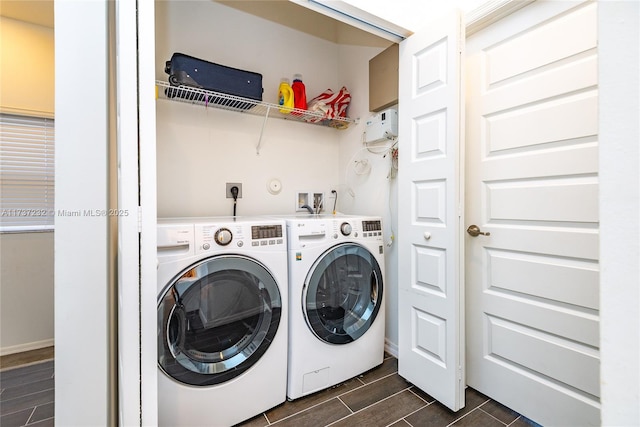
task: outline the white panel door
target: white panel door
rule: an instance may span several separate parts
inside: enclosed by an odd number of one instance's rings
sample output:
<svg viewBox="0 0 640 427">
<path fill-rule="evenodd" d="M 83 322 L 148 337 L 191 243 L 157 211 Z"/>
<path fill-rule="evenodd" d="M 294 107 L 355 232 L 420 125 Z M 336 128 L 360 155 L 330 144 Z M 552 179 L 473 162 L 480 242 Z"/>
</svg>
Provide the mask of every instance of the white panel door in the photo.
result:
<svg viewBox="0 0 640 427">
<path fill-rule="evenodd" d="M 599 321 L 598 172 L 597 3 L 575 2 L 536 2 L 473 36 L 467 42 L 468 53 L 466 65 L 467 88 L 466 225 L 475 225 L 491 235 L 466 236 L 467 358 L 467 384 L 543 425 L 583 426 L 599 425 Z"/>
<path fill-rule="evenodd" d="M 456 12 L 430 25 L 422 31 L 411 36 L 400 44 L 399 119 L 399 246 L 399 374 L 451 409 L 457 410 L 464 406 L 464 349 L 461 244 L 462 235 L 461 210 L 461 160 L 462 152 L 461 81 L 462 35 L 461 16 Z"/>
</svg>

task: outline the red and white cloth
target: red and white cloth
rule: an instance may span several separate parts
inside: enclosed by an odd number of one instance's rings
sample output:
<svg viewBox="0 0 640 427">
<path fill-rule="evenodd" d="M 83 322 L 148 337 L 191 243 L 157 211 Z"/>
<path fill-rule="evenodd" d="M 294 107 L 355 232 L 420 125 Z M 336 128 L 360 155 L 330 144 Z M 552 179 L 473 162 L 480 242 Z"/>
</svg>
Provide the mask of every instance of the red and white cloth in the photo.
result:
<svg viewBox="0 0 640 427">
<path fill-rule="evenodd" d="M 307 110 L 317 113 L 322 113 L 324 117 L 308 117 L 306 120 L 310 122 L 318 122 L 324 120 L 337 118 L 338 117 L 345 118 L 347 108 L 351 100 L 351 96 L 348 90 L 343 86 L 338 93 L 334 93 L 330 88 L 308 102 Z"/>
</svg>

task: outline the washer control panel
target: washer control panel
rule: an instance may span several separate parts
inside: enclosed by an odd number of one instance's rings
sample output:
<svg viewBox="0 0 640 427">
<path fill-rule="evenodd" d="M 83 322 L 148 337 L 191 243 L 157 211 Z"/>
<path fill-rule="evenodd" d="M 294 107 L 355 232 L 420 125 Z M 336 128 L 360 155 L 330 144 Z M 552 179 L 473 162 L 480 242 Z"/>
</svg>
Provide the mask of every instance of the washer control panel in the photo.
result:
<svg viewBox="0 0 640 427">
<path fill-rule="evenodd" d="M 283 232 L 283 226 L 280 224 L 271 224 L 267 225 L 256 225 L 251 227 L 251 246 L 262 246 L 281 245 L 285 244 Z"/>
<path fill-rule="evenodd" d="M 257 224 L 249 223 L 240 222 L 236 223 L 196 223 L 195 228 L 196 252 L 205 252 L 218 250 L 224 247 L 240 249 L 245 247 L 263 250 L 281 250 L 286 249 L 286 241 L 284 233 L 284 225 L 279 223 L 261 223 Z"/>
<path fill-rule="evenodd" d="M 348 236 L 351 234 L 352 230 L 352 225 L 347 222 L 343 222 L 340 227 L 340 230 L 343 236 Z"/>
<path fill-rule="evenodd" d="M 232 232 L 227 228 L 219 228 L 214 234 L 214 239 L 217 244 L 221 246 L 225 246 L 232 242 L 233 237 Z M 202 245 L 204 249 L 209 243 L 206 243 Z"/>
</svg>

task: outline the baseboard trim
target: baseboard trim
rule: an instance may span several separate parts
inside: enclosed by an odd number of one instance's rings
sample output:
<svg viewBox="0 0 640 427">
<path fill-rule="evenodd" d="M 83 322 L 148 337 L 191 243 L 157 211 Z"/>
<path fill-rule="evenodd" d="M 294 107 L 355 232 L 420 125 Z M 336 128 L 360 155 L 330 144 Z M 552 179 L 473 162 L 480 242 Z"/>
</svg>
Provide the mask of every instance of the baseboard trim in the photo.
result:
<svg viewBox="0 0 640 427">
<path fill-rule="evenodd" d="M 0 356 L 4 356 L 12 354 L 24 352 L 54 346 L 54 339 L 50 339 L 46 340 L 27 343 L 6 347 L 0 348 Z"/>
<path fill-rule="evenodd" d="M 398 357 L 398 347 L 396 343 L 390 342 L 386 337 L 385 340 L 385 351 L 390 354 L 396 358 Z"/>
</svg>

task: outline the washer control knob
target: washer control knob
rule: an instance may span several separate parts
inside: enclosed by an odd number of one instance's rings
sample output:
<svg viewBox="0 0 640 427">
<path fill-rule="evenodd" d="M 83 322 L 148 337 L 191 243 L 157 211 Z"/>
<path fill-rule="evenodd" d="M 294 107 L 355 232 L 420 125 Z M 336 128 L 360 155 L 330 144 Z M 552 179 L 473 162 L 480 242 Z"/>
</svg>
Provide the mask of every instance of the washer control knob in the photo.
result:
<svg viewBox="0 0 640 427">
<path fill-rule="evenodd" d="M 208 243 L 204 243 L 203 245 L 203 249 L 205 250 L 209 250 L 210 248 L 210 244 Z"/>
<path fill-rule="evenodd" d="M 216 231 L 214 237 L 215 242 L 219 245 L 224 246 L 228 245 L 231 242 L 232 238 L 232 234 L 230 230 L 226 228 L 221 228 Z"/>
<path fill-rule="evenodd" d="M 345 222 L 341 224 L 340 229 L 341 233 L 345 236 L 349 236 L 350 235 L 352 231 L 352 227 L 349 223 Z"/>
</svg>

